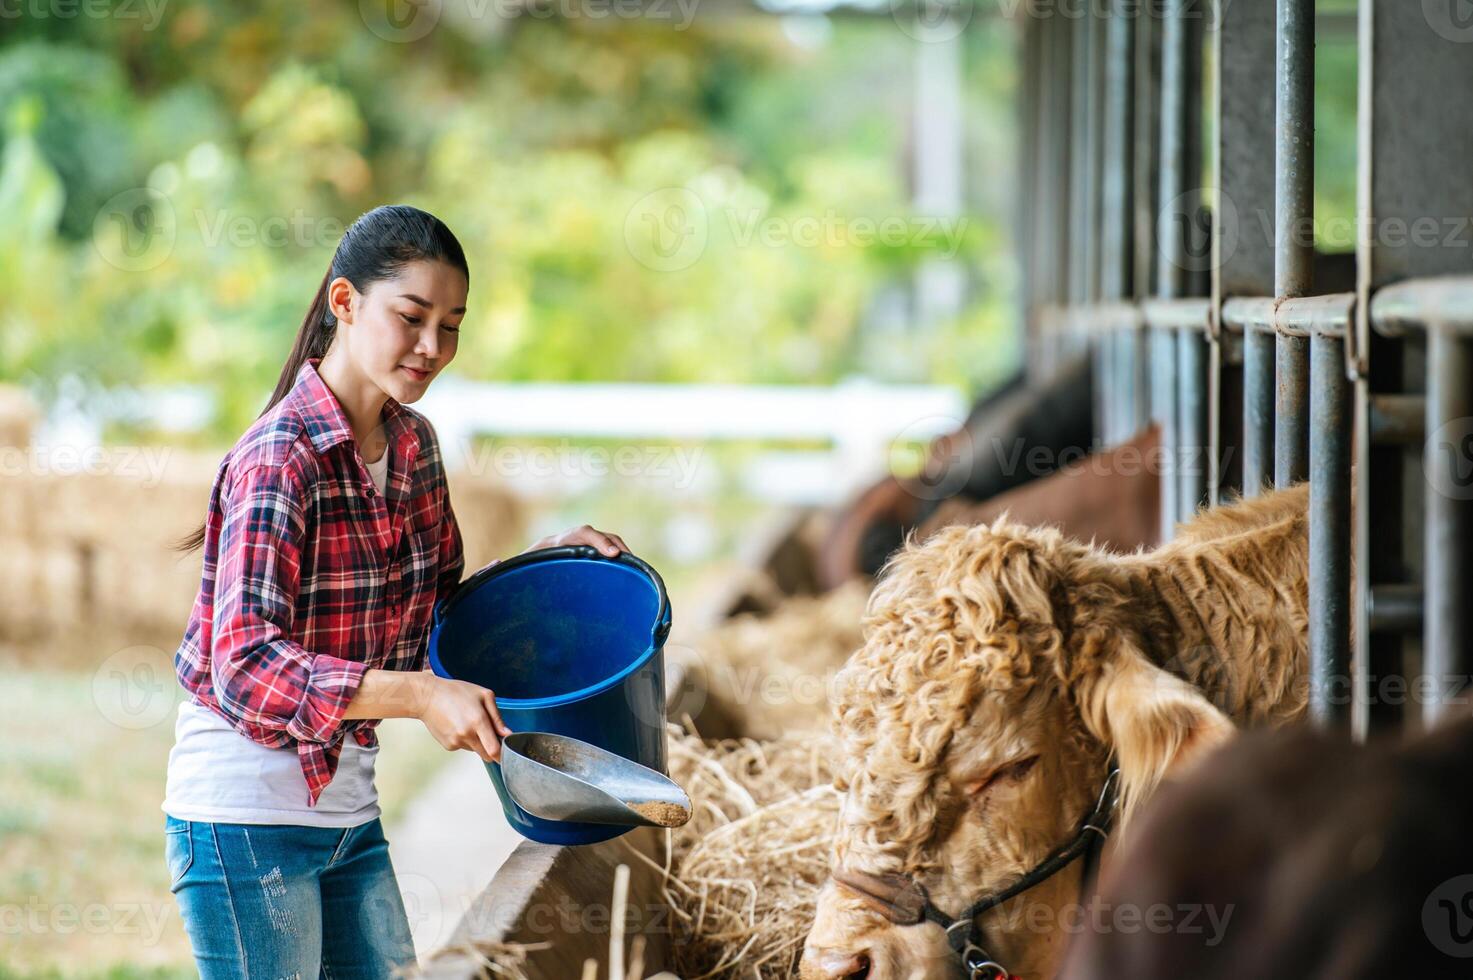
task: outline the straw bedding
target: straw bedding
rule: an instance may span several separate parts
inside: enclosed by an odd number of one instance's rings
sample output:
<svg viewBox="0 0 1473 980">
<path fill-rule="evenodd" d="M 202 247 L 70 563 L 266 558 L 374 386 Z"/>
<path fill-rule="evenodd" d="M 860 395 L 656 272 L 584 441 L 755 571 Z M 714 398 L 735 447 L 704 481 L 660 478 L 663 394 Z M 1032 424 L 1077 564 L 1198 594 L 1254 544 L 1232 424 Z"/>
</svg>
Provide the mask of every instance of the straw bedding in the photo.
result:
<svg viewBox="0 0 1473 980">
<path fill-rule="evenodd" d="M 675 972 L 681 979 L 736 978 L 764 980 L 794 976 L 820 885 L 825 880 L 840 797 L 831 785 L 834 744 L 829 736 L 809 733 L 766 742 L 746 739 L 705 743 L 692 732 L 671 724 L 668 731 L 670 776 L 687 790 L 694 806 L 690 822 L 667 832 L 661 894 L 645 900 L 668 903 L 677 929 L 671 945 Z M 474 954 L 486 976 L 523 980 L 526 955 L 536 947 L 489 943 L 476 948 L 457 947 L 454 952 Z M 636 935 L 626 961 L 622 934 L 611 936 L 609 965 L 586 964 L 584 977 L 639 980 L 644 937 Z M 627 891 L 627 869 L 614 882 L 614 909 L 621 907 Z M 632 846 L 625 846 L 629 862 L 651 860 Z M 676 980 L 669 973 L 648 980 Z"/>
<path fill-rule="evenodd" d="M 767 743 L 747 739 L 705 744 L 690 733 L 672 728 L 669 741 L 671 777 L 689 791 L 695 809 L 690 823 L 669 833 L 670 863 L 662 895 L 687 933 L 673 948 L 677 972 L 687 980 L 703 977 L 788 977 L 794 975 L 819 888 L 828 873 L 830 847 L 840 799 L 832 784 L 833 745 L 828 736 L 798 735 Z"/>
<path fill-rule="evenodd" d="M 738 733 L 757 738 L 778 738 L 794 732 L 821 730 L 827 723 L 830 688 L 837 670 L 861 644 L 861 621 L 871 586 L 856 580 L 822 596 L 790 598 L 770 614 L 739 614 L 704 634 L 696 645 L 708 701 L 721 713 L 740 721 Z"/>
</svg>

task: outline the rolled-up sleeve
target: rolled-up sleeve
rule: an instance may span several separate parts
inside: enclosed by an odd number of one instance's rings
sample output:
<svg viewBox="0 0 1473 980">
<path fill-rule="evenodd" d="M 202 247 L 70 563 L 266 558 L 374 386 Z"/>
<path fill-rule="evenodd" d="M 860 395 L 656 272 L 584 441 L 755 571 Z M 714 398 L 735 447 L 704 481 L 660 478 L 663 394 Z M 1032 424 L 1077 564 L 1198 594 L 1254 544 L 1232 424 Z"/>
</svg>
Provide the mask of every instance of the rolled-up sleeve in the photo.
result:
<svg viewBox="0 0 1473 980">
<path fill-rule="evenodd" d="M 304 488 L 286 469 L 259 464 L 235 476 L 224 502 L 224 517 L 219 540 L 219 569 L 213 617 L 212 671 L 215 696 L 222 710 L 237 720 L 264 729 L 281 731 L 302 742 L 327 742 L 334 736 L 368 666 L 364 663 L 313 653 L 291 639 L 306 535 Z"/>
</svg>

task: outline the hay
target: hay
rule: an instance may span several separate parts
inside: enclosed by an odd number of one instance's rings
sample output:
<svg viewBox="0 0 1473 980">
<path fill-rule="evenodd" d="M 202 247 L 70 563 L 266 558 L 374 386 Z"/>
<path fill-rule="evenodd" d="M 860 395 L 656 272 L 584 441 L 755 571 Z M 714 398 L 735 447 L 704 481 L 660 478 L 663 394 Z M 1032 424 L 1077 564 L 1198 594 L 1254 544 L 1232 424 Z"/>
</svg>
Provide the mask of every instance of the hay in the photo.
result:
<svg viewBox="0 0 1473 980">
<path fill-rule="evenodd" d="M 747 739 L 704 742 L 693 732 L 671 725 L 667 727 L 670 777 L 686 789 L 694 805 L 691 821 L 667 832 L 660 896 L 640 896 L 645 901 L 664 899 L 676 924 L 670 951 L 677 977 L 661 973 L 667 980 L 713 978 L 787 978 L 796 974 L 802 943 L 813 917 L 818 890 L 828 873 L 830 851 L 840 798 L 832 786 L 834 746 L 831 736 L 806 733 L 768 742 Z M 590 960 L 584 964 L 584 975 L 637 980 L 643 967 L 644 936 L 634 936 L 625 962 L 621 909 L 627 899 L 628 869 L 621 864 L 615 875 L 608 972 Z M 549 944 L 481 943 L 447 946 L 435 957 L 464 954 L 477 963 L 483 977 L 525 980 L 527 955 Z M 620 843 L 639 861 L 652 863 L 647 855 L 621 839 Z"/>
<path fill-rule="evenodd" d="M 795 975 L 804 938 L 814 915 L 817 892 L 826 877 L 840 798 L 831 785 L 833 748 L 829 736 L 798 735 L 767 743 L 746 739 L 704 744 L 695 735 L 672 727 L 669 736 L 671 777 L 689 792 L 695 810 L 690 824 L 667 833 L 667 864 L 661 890 L 683 932 L 671 946 L 676 971 L 688 980 L 711 977 L 777 978 Z"/>
<path fill-rule="evenodd" d="M 705 687 L 707 703 L 721 716 L 739 721 L 739 733 L 750 737 L 776 739 L 797 731 L 822 731 L 829 717 L 829 694 L 835 673 L 861 643 L 861 620 L 870 590 L 869 583 L 853 581 L 823 596 L 791 598 L 769 614 L 740 614 L 706 633 L 696 644 L 697 662 L 690 664 L 695 682 Z"/>
</svg>

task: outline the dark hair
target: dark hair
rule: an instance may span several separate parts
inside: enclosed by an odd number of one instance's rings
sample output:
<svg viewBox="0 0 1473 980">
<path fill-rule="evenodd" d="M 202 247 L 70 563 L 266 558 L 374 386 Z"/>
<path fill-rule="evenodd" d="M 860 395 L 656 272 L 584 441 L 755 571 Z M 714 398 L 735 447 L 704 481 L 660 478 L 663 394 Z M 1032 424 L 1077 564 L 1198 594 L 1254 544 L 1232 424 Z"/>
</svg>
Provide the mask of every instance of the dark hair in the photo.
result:
<svg viewBox="0 0 1473 980">
<path fill-rule="evenodd" d="M 364 213 L 346 229 L 300 328 L 273 393 L 260 415 L 268 413 L 292 389 L 299 369 L 310 359 L 324 357 L 336 333 L 337 319 L 328 306 L 328 285 L 339 276 L 345 278 L 362 294 L 371 284 L 394 276 L 404 265 L 417 260 L 440 260 L 457 269 L 470 279 L 463 248 L 448 227 L 434 215 L 407 205 L 383 205 Z M 188 553 L 202 546 L 206 532 L 204 523 L 198 529 L 175 544 L 175 550 Z"/>
</svg>

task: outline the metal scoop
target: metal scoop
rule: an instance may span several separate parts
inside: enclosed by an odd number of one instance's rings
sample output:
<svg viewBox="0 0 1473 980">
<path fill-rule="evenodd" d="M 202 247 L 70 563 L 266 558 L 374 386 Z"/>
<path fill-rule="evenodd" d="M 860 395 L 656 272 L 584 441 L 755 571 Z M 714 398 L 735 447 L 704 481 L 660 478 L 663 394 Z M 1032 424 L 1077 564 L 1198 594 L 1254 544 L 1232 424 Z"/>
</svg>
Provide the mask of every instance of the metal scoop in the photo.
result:
<svg viewBox="0 0 1473 980">
<path fill-rule="evenodd" d="M 519 807 L 537 817 L 553 820 L 634 826 L 677 827 L 687 822 L 692 814 L 689 795 L 662 773 L 585 742 L 566 736 L 540 732 L 517 732 L 502 739 L 502 774 L 507 791 Z"/>
</svg>

